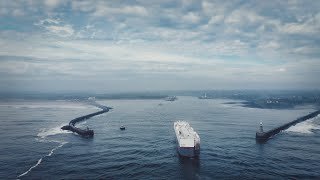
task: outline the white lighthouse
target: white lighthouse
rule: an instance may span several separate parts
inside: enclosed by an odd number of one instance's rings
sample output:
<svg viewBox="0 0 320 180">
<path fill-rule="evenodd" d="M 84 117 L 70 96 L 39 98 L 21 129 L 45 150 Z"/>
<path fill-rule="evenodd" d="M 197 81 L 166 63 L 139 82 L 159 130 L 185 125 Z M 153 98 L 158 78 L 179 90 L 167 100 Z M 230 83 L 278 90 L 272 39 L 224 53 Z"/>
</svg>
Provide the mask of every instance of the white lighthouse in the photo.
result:
<svg viewBox="0 0 320 180">
<path fill-rule="evenodd" d="M 263 125 L 261 121 L 260 123 L 259 132 L 262 133 L 263 133 Z"/>
</svg>

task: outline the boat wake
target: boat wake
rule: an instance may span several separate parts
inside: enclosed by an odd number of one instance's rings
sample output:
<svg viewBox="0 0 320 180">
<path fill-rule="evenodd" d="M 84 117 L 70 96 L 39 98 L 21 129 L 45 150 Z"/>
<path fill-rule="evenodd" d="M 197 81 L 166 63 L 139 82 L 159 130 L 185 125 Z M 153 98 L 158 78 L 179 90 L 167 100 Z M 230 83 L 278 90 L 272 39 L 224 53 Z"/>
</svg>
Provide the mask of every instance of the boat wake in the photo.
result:
<svg viewBox="0 0 320 180">
<path fill-rule="evenodd" d="M 66 144 L 69 142 L 67 142 L 56 140 L 48 139 L 47 137 L 63 133 L 70 133 L 72 132 L 67 132 L 60 129 L 60 126 L 58 126 L 53 128 L 48 129 L 46 128 L 40 129 L 40 131 L 37 135 L 37 136 L 36 140 L 39 142 L 51 142 L 58 143 L 59 145 L 55 147 L 46 155 L 42 157 L 38 160 L 36 164 L 31 167 L 26 171 L 18 176 L 16 177 L 18 178 L 22 177 L 26 175 L 30 172 L 35 168 L 41 164 L 44 159 L 44 158 L 52 156 L 54 152 L 58 149 L 62 147 Z"/>
<path fill-rule="evenodd" d="M 314 133 L 313 130 L 318 130 L 320 129 L 320 125 L 315 122 L 316 120 L 320 119 L 320 117 L 319 115 L 313 118 L 297 124 L 293 126 L 292 126 L 286 130 L 284 131 L 289 132 L 290 132 L 306 134 L 310 134 Z"/>
<path fill-rule="evenodd" d="M 62 142 L 61 144 L 54 148 L 49 152 L 50 153 L 46 155 L 38 160 L 36 164 L 31 167 L 25 172 L 21 174 L 18 176 L 16 177 L 19 178 L 26 175 L 30 172 L 33 170 L 31 169 L 33 169 L 40 165 L 44 158 L 49 157 L 55 152 L 53 151 L 55 151 L 60 148 L 65 144 L 66 144 L 66 142 Z"/>
<path fill-rule="evenodd" d="M 53 136 L 59 134 L 67 133 L 71 133 L 73 132 L 63 131 L 61 128 L 61 127 L 63 124 L 62 125 L 52 128 L 49 129 L 45 128 L 40 129 L 40 131 L 37 135 L 37 137 L 44 139 L 45 138 L 49 136 Z"/>
</svg>

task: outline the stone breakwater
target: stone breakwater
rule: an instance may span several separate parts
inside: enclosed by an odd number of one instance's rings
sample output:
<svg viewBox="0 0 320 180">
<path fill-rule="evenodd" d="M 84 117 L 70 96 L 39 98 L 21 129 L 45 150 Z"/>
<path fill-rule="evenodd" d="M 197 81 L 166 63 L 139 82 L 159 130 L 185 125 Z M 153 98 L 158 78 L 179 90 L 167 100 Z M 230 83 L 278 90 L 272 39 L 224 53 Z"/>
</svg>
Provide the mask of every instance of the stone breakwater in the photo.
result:
<svg viewBox="0 0 320 180">
<path fill-rule="evenodd" d="M 94 131 L 88 128 L 86 129 L 81 129 L 76 127 L 75 124 L 82 121 L 90 118 L 94 116 L 108 112 L 108 111 L 113 108 L 101 105 L 94 101 L 88 101 L 88 103 L 92 105 L 102 109 L 103 110 L 93 113 L 92 113 L 82 116 L 76 118 L 71 120 L 68 125 L 62 127 L 60 128 L 64 130 L 68 130 L 74 132 L 75 132 L 83 137 L 85 137 L 89 138 L 94 136 Z"/>
<path fill-rule="evenodd" d="M 285 124 L 278 127 L 277 127 L 265 132 L 263 131 L 262 126 L 259 132 L 256 132 L 256 140 L 260 142 L 264 142 L 268 140 L 271 136 L 273 136 L 277 134 L 283 130 L 287 129 L 292 126 L 297 124 L 298 123 L 302 122 L 315 117 L 320 114 L 320 110 L 315 111 L 307 115 L 301 117 L 297 119 Z"/>
</svg>

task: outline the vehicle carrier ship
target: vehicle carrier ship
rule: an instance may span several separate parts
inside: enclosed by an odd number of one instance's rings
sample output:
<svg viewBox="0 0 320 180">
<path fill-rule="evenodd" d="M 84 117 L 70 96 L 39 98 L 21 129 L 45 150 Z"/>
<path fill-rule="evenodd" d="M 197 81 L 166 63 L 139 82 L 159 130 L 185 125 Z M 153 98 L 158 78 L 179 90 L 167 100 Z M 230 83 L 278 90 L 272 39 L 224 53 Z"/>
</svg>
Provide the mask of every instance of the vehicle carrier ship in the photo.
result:
<svg viewBox="0 0 320 180">
<path fill-rule="evenodd" d="M 182 121 L 178 121 L 174 123 L 174 128 L 177 139 L 178 146 L 177 149 L 179 153 L 181 156 L 192 157 L 199 156 L 200 152 L 200 138 L 199 136 L 193 129 L 189 124 L 188 122 Z"/>
</svg>

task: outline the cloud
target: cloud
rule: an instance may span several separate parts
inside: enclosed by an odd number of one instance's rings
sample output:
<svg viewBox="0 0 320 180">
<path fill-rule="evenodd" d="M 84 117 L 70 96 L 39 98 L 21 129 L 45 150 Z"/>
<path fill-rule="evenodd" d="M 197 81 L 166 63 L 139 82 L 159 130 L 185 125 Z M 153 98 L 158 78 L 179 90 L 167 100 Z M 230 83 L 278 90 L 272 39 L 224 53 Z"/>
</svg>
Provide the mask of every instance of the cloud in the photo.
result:
<svg viewBox="0 0 320 180">
<path fill-rule="evenodd" d="M 142 6 L 136 5 L 130 5 L 125 6 L 121 5 L 114 7 L 109 5 L 107 2 L 102 1 L 95 4 L 97 5 L 94 7 L 84 8 L 84 6 L 82 5 L 74 5 L 74 7 L 79 7 L 78 9 L 86 11 L 93 9 L 93 16 L 109 16 L 122 14 L 125 15 L 129 15 L 146 16 L 148 15 L 148 11 Z"/>
<path fill-rule="evenodd" d="M 209 25 L 213 25 L 219 23 L 223 21 L 224 17 L 223 15 L 215 15 L 217 16 L 212 16 L 209 21 L 208 23 Z"/>
<path fill-rule="evenodd" d="M 304 35 L 319 34 L 320 32 L 320 13 L 317 14 L 306 20 L 305 21 L 299 20 L 299 22 L 291 23 L 284 24 L 284 25 L 280 27 L 280 31 L 284 33 L 293 34 L 306 34 Z"/>
<path fill-rule="evenodd" d="M 17 1 L 1 1 L 0 4 L 1 2 L 0 12 L 0 16 L 4 16 L 9 15 L 16 17 L 22 16 L 25 15 L 25 12 L 21 5 L 22 3 L 21 4 Z"/>
<path fill-rule="evenodd" d="M 93 1 L 89 1 L 89 0 L 87 1 L 73 1 L 71 2 L 72 8 L 73 10 L 78 11 L 86 12 L 90 12 L 94 11 L 96 7 L 94 2 Z"/>
<path fill-rule="evenodd" d="M 62 3 L 63 3 L 63 0 L 45 0 L 44 2 L 47 7 L 54 8 L 58 6 Z"/>
<path fill-rule="evenodd" d="M 56 34 L 57 35 L 63 37 L 68 37 L 73 35 L 74 31 L 71 25 L 58 26 L 52 25 L 50 26 L 45 27 L 45 29 L 46 29 L 52 33 Z"/>
<path fill-rule="evenodd" d="M 228 24 L 239 24 L 241 25 L 249 23 L 256 23 L 260 21 L 264 20 L 264 18 L 249 10 L 243 9 L 233 11 L 226 19 L 225 22 Z"/>
<path fill-rule="evenodd" d="M 210 88 L 209 84 L 217 84 L 222 87 L 241 87 L 241 84 L 249 84 L 259 88 L 269 86 L 278 87 L 282 82 L 284 87 L 296 87 L 305 77 L 310 85 L 319 83 L 315 76 L 319 76 L 320 72 L 315 69 L 319 66 L 320 40 L 318 36 L 320 27 L 319 1 L 302 2 L 296 1 L 280 1 L 276 0 L 260 2 L 250 1 L 196 1 L 192 0 L 174 1 L 152 1 L 140 0 L 127 2 L 123 1 L 105 1 L 99 0 L 83 1 L 34 0 L 30 1 L 3 1 L 0 10 L 0 19 L 3 25 L 0 29 L 0 72 L 3 76 L 2 81 L 9 77 L 18 80 L 46 79 L 54 84 L 56 78 L 64 79 L 89 80 L 90 82 L 107 81 L 105 77 L 115 80 L 132 81 L 131 85 L 138 83 L 145 88 L 151 83 L 156 87 L 156 80 L 160 82 L 157 86 L 166 85 L 173 77 L 177 79 L 176 88 L 183 87 L 192 88 L 192 84 L 201 88 Z M 125 87 L 117 83 L 113 82 L 114 87 Z M 196 80 L 200 83 L 189 83 Z M 143 83 L 136 79 L 144 79 Z"/>
<path fill-rule="evenodd" d="M 37 23 L 35 23 L 35 25 L 40 27 L 46 30 L 50 33 L 57 36 L 62 37 L 69 37 L 73 35 L 75 31 L 74 30 L 71 24 L 66 24 L 56 19 L 43 19 L 45 20 L 41 20 Z"/>
<path fill-rule="evenodd" d="M 258 47 L 259 49 L 264 50 L 276 50 L 280 48 L 280 44 L 276 41 L 271 41 L 269 42 L 261 42 Z"/>
<path fill-rule="evenodd" d="M 183 16 L 183 20 L 185 20 L 187 22 L 194 23 L 198 23 L 200 19 L 200 17 L 194 13 L 193 12 L 189 12 L 189 13 Z"/>
</svg>

